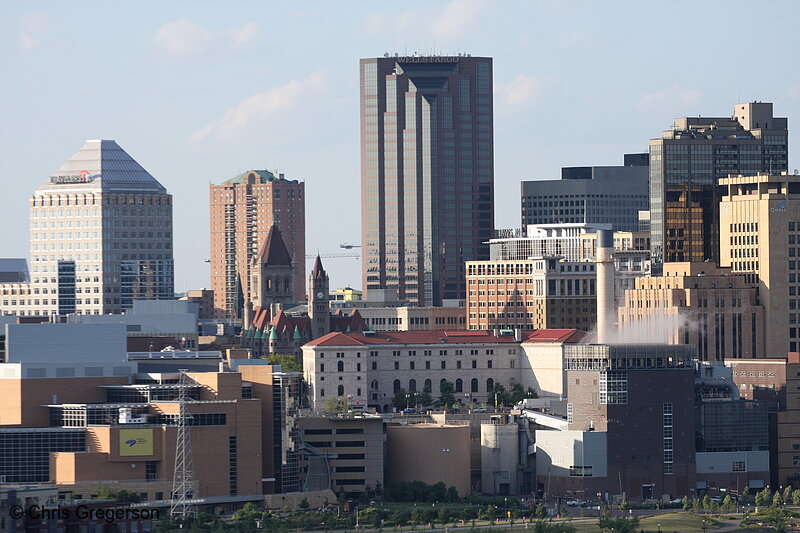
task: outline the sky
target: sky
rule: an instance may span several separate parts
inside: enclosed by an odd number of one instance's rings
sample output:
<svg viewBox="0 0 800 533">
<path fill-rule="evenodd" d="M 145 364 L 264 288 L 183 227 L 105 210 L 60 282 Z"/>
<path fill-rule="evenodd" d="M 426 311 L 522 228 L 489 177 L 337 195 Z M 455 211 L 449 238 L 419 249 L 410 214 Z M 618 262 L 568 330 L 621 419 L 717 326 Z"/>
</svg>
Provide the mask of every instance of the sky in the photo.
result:
<svg viewBox="0 0 800 533">
<path fill-rule="evenodd" d="M 559 178 L 561 166 L 622 164 L 623 153 L 647 151 L 647 140 L 670 128 L 676 116 L 730 116 L 735 102 L 773 101 L 776 115 L 789 117 L 789 166 L 800 166 L 793 126 L 800 117 L 800 52 L 795 36 L 800 2 L 682 1 L 543 1 L 265 2 L 149 1 L 3 2 L 0 6 L 0 204 L 0 257 L 28 257 L 28 199 L 35 188 L 89 139 L 113 139 L 173 194 L 176 291 L 209 286 L 208 187 L 252 168 L 277 170 L 306 183 L 306 237 L 308 253 L 354 253 L 339 248 L 340 243 L 360 243 L 360 188 L 358 108 L 358 59 L 391 53 L 490 56 L 494 60 L 495 222 L 497 228 L 520 226 L 520 180 Z M 360 260 L 351 257 L 325 259 L 332 287 L 360 286 Z"/>
</svg>

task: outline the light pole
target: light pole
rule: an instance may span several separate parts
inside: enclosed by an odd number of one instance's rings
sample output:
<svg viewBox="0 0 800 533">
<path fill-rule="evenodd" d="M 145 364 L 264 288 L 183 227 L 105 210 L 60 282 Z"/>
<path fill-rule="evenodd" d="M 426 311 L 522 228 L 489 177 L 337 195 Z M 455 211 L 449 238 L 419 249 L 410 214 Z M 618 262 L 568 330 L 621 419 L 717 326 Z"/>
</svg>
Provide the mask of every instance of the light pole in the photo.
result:
<svg viewBox="0 0 800 533">
<path fill-rule="evenodd" d="M 444 470 L 445 475 L 444 477 L 446 491 L 449 487 L 448 482 L 448 455 L 451 450 L 448 448 L 443 448 L 442 450 L 444 458 Z"/>
</svg>

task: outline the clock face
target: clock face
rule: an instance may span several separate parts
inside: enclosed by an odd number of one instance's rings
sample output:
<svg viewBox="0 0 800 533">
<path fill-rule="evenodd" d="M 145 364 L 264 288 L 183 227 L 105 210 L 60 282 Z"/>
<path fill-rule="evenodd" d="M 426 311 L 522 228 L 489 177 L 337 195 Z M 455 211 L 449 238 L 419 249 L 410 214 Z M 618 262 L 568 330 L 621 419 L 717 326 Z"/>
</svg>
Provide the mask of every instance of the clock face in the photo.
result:
<svg viewBox="0 0 800 533">
<path fill-rule="evenodd" d="M 322 292 L 318 292 L 317 295 L 318 298 L 322 298 L 324 297 L 324 293 Z"/>
</svg>

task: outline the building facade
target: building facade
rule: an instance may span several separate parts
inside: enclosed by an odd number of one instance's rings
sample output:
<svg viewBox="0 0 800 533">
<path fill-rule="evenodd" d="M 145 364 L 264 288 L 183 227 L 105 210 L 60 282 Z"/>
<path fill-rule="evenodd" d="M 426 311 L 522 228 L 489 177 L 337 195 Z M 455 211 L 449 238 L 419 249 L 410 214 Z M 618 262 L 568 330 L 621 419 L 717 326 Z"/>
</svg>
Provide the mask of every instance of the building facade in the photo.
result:
<svg viewBox="0 0 800 533">
<path fill-rule="evenodd" d="M 731 176 L 718 180 L 723 191 L 720 206 L 721 265 L 730 267 L 733 272 L 742 274 L 757 285 L 765 316 L 765 349 L 767 357 L 784 357 L 786 353 L 798 351 L 800 339 L 800 324 L 798 324 L 800 277 L 800 176 L 784 174 L 778 175 Z"/>
<path fill-rule="evenodd" d="M 511 261 L 471 261 L 467 263 L 467 330 L 518 329 L 528 330 L 556 328 L 575 328 L 589 331 L 596 323 L 596 281 L 595 264 L 591 262 L 561 261 L 556 258 L 550 257 Z"/>
<path fill-rule="evenodd" d="M 488 259 L 487 242 L 494 227 L 493 129 L 492 58 L 463 56 L 387 56 L 379 58 L 362 59 L 360 63 L 362 214 L 362 289 L 367 290 L 396 289 L 399 298 L 418 305 L 439 306 L 443 300 L 463 298 L 466 290 L 464 282 L 464 261 Z"/>
<path fill-rule="evenodd" d="M 89 140 L 46 181 L 37 188 L 30 200 L 31 283 L 23 298 L 16 298 L 17 306 L 3 309 L 25 315 L 104 314 L 119 313 L 132 306 L 134 299 L 170 299 L 174 297 L 172 222 L 172 197 L 161 184 L 112 140 Z"/>
<path fill-rule="evenodd" d="M 293 293 L 300 299 L 305 293 L 305 202 L 304 183 L 285 179 L 283 174 L 275 174 L 266 170 L 251 170 L 217 185 L 210 185 L 211 279 L 211 288 L 214 292 L 214 304 L 218 318 L 241 318 L 241 305 L 250 299 L 255 290 L 250 267 L 273 225 L 279 228 L 290 254 L 290 259 L 295 270 Z"/>
<path fill-rule="evenodd" d="M 663 275 L 637 278 L 633 288 L 626 291 L 624 300 L 618 311 L 619 338 L 627 342 L 658 342 L 693 345 L 698 359 L 705 361 L 723 361 L 727 359 L 765 357 L 767 339 L 764 308 L 756 286 L 743 275 L 734 273 L 730 268 L 721 268 L 711 263 L 671 263 L 663 265 Z"/>
<path fill-rule="evenodd" d="M 788 131 L 786 118 L 774 117 L 772 103 L 753 102 L 744 104 L 736 104 L 731 117 L 687 117 L 675 119 L 673 129 L 662 132 L 661 138 L 650 140 L 650 219 L 652 238 L 652 259 L 656 265 L 668 262 L 697 262 L 707 260 L 720 262 L 720 243 L 717 180 L 731 174 L 755 174 L 759 172 L 779 173 L 788 169 L 787 156 Z"/>
<path fill-rule="evenodd" d="M 522 225 L 558 224 L 571 223 L 609 224 L 617 231 L 638 231 L 638 210 L 648 210 L 648 163 L 646 154 L 626 154 L 624 166 L 571 167 L 562 169 L 562 176 L 560 180 L 521 181 Z"/>
</svg>

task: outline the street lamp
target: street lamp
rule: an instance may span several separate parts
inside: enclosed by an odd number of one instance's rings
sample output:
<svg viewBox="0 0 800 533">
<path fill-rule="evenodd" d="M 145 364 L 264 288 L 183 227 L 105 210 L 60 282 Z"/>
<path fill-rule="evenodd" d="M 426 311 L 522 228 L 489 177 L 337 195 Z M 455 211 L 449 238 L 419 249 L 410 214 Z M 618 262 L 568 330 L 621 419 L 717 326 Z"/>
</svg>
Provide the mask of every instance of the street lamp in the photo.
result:
<svg viewBox="0 0 800 533">
<path fill-rule="evenodd" d="M 444 467 L 445 477 L 444 482 L 445 480 L 445 485 L 446 491 L 449 487 L 448 482 L 448 455 L 451 450 L 448 448 L 443 448 L 442 451 L 444 455 Z"/>
</svg>

